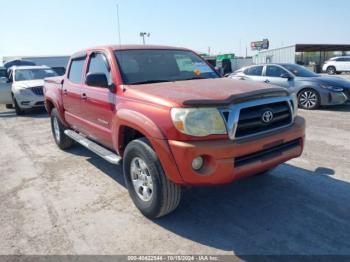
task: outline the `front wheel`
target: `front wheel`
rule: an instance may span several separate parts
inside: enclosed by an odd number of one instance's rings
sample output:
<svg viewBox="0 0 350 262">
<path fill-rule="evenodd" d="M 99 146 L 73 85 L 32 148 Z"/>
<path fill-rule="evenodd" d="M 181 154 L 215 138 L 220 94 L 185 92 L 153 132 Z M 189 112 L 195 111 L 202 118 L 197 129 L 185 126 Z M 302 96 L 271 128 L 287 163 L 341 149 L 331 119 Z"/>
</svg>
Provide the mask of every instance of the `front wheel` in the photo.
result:
<svg viewBox="0 0 350 262">
<path fill-rule="evenodd" d="M 16 115 L 22 115 L 24 114 L 24 110 L 20 107 L 15 97 L 13 97 L 13 102 L 15 109 Z"/>
<path fill-rule="evenodd" d="M 327 69 L 327 73 L 331 75 L 334 75 L 336 72 L 336 68 L 333 66 L 329 66 Z"/>
<path fill-rule="evenodd" d="M 317 109 L 320 105 L 320 97 L 318 93 L 313 89 L 303 89 L 298 95 L 298 101 L 299 107 L 303 109 L 310 110 Z"/>
<path fill-rule="evenodd" d="M 182 193 L 181 186 L 172 183 L 166 176 L 155 152 L 146 138 L 140 138 L 129 143 L 125 150 L 123 162 L 124 178 L 130 195 L 135 205 L 141 212 L 145 216 L 152 219 L 164 216 L 176 209 L 180 202 Z"/>
</svg>

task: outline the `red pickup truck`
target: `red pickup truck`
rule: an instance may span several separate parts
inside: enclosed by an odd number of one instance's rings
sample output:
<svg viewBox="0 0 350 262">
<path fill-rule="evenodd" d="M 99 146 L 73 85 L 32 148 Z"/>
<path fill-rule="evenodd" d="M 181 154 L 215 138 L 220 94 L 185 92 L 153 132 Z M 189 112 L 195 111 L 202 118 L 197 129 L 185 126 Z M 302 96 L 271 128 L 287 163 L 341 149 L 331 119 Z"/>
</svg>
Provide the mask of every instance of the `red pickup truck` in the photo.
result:
<svg viewBox="0 0 350 262">
<path fill-rule="evenodd" d="M 44 84 L 45 106 L 51 118 L 52 133 L 55 141 L 60 149 L 66 149 L 78 142 L 111 163 L 118 164 L 122 160 L 125 180 L 130 196 L 137 207 L 146 217 L 155 218 L 168 214 L 178 206 L 181 198 L 182 187 L 188 185 L 213 185 L 229 183 L 241 178 L 264 172 L 302 154 L 304 143 L 305 121 L 297 115 L 297 98 L 284 89 L 266 85 L 223 78 L 203 59 L 188 49 L 159 46 L 129 46 L 107 46 L 85 50 L 72 55 L 65 76 L 46 79 Z"/>
</svg>

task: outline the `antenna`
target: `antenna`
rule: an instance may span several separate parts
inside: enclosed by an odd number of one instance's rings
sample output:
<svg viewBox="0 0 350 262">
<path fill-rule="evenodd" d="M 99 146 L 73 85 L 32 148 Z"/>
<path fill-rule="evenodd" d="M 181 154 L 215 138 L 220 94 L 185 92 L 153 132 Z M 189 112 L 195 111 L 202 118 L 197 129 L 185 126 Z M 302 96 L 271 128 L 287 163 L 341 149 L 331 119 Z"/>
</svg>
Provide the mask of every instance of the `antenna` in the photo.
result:
<svg viewBox="0 0 350 262">
<path fill-rule="evenodd" d="M 119 4 L 117 4 L 117 16 L 118 30 L 119 45 L 120 47 L 121 45 L 121 37 L 120 26 L 119 11 Z"/>
</svg>

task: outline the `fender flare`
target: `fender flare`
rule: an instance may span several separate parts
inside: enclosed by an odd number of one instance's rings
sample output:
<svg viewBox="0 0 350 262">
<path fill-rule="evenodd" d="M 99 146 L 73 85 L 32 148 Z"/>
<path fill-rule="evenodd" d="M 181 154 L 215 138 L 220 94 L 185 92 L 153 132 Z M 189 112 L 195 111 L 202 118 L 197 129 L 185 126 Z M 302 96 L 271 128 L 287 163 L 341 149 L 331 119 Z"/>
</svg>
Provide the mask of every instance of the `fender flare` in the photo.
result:
<svg viewBox="0 0 350 262">
<path fill-rule="evenodd" d="M 45 98 L 45 108 L 49 115 L 50 117 L 52 109 L 55 108 L 57 109 L 60 120 L 66 127 L 69 127 L 69 125 L 65 120 L 64 116 L 64 112 L 63 105 L 59 105 L 51 99 L 49 98 Z M 51 103 L 54 106 L 49 110 L 47 103 L 47 102 Z"/>
<path fill-rule="evenodd" d="M 112 133 L 116 135 L 113 136 L 113 141 L 114 147 L 120 155 L 120 146 L 122 142 L 122 137 L 123 137 L 120 133 L 123 126 L 135 129 L 142 134 L 149 140 L 161 163 L 164 171 L 167 177 L 173 182 L 179 184 L 184 184 L 184 180 L 182 178 L 171 150 L 168 143 L 166 136 L 152 120 L 146 116 L 136 111 L 128 109 L 119 109 L 113 122 L 113 126 Z"/>
<path fill-rule="evenodd" d="M 149 139 L 153 138 L 157 139 L 161 139 L 165 140 L 166 138 L 164 134 L 154 122 L 146 116 L 136 111 L 128 109 L 121 109 L 117 111 L 114 125 L 115 129 L 113 133 L 117 134 L 115 139 L 119 139 L 120 135 L 120 131 L 122 126 L 126 126 L 137 130 L 144 135 Z M 114 141 L 117 142 L 119 141 Z"/>
</svg>

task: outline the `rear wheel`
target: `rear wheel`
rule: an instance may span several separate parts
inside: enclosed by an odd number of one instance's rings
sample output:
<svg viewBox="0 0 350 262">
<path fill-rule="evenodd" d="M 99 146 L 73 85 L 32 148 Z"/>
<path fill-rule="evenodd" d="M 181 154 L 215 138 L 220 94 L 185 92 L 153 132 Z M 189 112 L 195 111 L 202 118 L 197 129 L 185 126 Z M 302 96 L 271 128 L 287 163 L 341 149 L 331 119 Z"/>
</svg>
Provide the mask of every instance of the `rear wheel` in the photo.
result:
<svg viewBox="0 0 350 262">
<path fill-rule="evenodd" d="M 59 119 L 59 115 L 57 111 L 57 109 L 53 109 L 51 113 L 51 123 L 52 133 L 55 141 L 57 145 L 60 149 L 67 149 L 71 147 L 74 143 L 74 141 L 64 134 L 64 132 L 66 129 Z"/>
<path fill-rule="evenodd" d="M 298 101 L 299 107 L 305 109 L 310 110 L 317 109 L 320 105 L 320 97 L 316 90 L 307 88 L 301 91 L 298 95 Z"/>
<path fill-rule="evenodd" d="M 336 68 L 333 66 L 329 66 L 327 69 L 327 73 L 331 75 L 335 74 L 336 72 Z"/>
<path fill-rule="evenodd" d="M 180 202 L 181 198 L 181 186 L 172 183 L 166 176 L 155 152 L 146 138 L 142 138 L 130 142 L 126 148 L 123 161 L 124 177 L 130 195 L 134 203 L 141 213 L 147 217 L 152 219 L 164 216 L 176 209 Z"/>
</svg>

